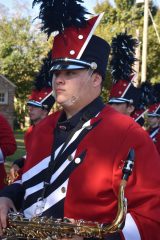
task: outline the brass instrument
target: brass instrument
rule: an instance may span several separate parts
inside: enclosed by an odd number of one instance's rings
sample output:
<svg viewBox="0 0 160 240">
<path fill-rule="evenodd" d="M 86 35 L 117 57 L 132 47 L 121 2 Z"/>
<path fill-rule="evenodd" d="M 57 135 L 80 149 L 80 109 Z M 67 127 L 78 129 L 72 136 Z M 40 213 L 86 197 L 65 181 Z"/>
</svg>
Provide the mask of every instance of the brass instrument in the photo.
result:
<svg viewBox="0 0 160 240">
<path fill-rule="evenodd" d="M 7 185 L 11 185 L 14 181 L 10 176 L 9 173 L 4 181 L 5 184 Z"/>
<path fill-rule="evenodd" d="M 134 152 L 132 148 L 129 153 L 129 160 L 125 161 L 125 165 L 123 168 L 123 174 L 119 189 L 118 202 L 118 208 L 117 215 L 115 219 L 112 223 L 108 224 L 102 224 L 95 222 L 86 221 L 80 220 L 75 220 L 74 223 L 65 220 L 43 217 L 34 217 L 30 219 L 25 218 L 22 213 L 9 213 L 8 218 L 9 223 L 9 227 L 5 229 L 5 239 L 12 240 L 19 239 L 34 240 L 32 239 L 41 240 L 48 240 L 66 238 L 70 238 L 76 235 L 87 238 L 92 237 L 96 237 L 102 239 L 108 234 L 114 233 L 121 230 L 123 228 L 127 211 L 127 201 L 124 196 L 124 192 L 129 175 L 131 174 L 134 162 Z"/>
<path fill-rule="evenodd" d="M 4 181 L 5 184 L 8 185 L 12 184 L 18 177 L 19 175 L 18 171 L 15 171 L 15 174 L 14 179 L 9 172 L 7 175 L 7 176 Z"/>
</svg>

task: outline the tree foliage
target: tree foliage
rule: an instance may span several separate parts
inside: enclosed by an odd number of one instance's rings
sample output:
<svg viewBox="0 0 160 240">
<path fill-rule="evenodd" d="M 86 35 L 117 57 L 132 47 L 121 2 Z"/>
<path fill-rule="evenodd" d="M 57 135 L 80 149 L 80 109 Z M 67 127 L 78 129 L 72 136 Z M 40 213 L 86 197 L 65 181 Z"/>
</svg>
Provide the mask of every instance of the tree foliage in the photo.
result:
<svg viewBox="0 0 160 240">
<path fill-rule="evenodd" d="M 111 43 L 113 37 L 115 37 L 118 33 L 123 32 L 127 29 L 127 32 L 137 38 L 136 31 L 138 29 L 140 34 L 139 36 L 140 48 L 140 52 L 142 52 L 143 27 L 144 15 L 144 4 L 139 5 L 135 5 L 135 0 L 114 0 L 115 6 L 111 5 L 109 0 L 105 0 L 102 2 L 97 4 L 94 9 L 96 13 L 104 12 L 103 20 L 97 29 L 97 34 L 105 39 L 110 43 Z M 160 81 L 159 73 L 160 69 L 160 64 L 159 60 L 160 52 L 160 45 L 158 42 L 157 37 L 151 20 L 149 17 L 148 38 L 148 51 L 147 64 L 148 62 L 147 69 L 147 80 L 153 82 Z M 150 2 L 150 9 L 159 33 L 160 35 L 160 10 Z M 110 69 L 108 69 L 108 77 L 105 83 L 106 88 L 109 89 L 111 85 L 111 78 Z M 139 60 L 141 66 L 141 57 Z M 139 76 L 140 79 L 140 73 Z M 141 72 L 141 67 L 140 70 Z"/>
<path fill-rule="evenodd" d="M 160 63 L 159 59 L 160 55 L 160 42 L 159 42 L 154 28 L 152 24 L 149 26 L 148 37 L 148 49 L 147 66 L 147 79 L 153 82 L 160 82 Z M 159 10 L 156 15 L 154 19 L 155 24 L 156 24 L 159 35 L 160 37 L 160 10 Z"/>
<path fill-rule="evenodd" d="M 25 102 L 26 104 L 26 99 L 31 90 L 34 79 L 40 68 L 43 58 L 47 55 L 52 43 L 52 39 L 47 40 L 46 36 L 39 31 L 39 23 L 33 23 L 33 18 L 23 13 L 26 9 L 21 2 L 21 6 L 17 5 L 18 13 L 14 10 L 14 14 L 10 14 L 4 5 L 0 4 L 0 73 L 4 75 L 17 86 L 16 91 L 16 114 L 18 121 L 18 123 L 23 125 L 26 113 Z M 140 34 L 139 38 L 141 50 L 142 48 L 143 21 L 144 9 L 144 5 L 135 5 L 135 0 L 115 0 L 115 6 L 111 5 L 109 0 L 105 0 L 102 2 L 97 4 L 94 10 L 98 13 L 104 12 L 104 17 L 96 32 L 100 36 L 105 39 L 110 43 L 112 39 L 117 34 L 126 30 L 136 38 L 136 29 L 139 29 Z M 151 20 L 149 19 L 148 37 L 147 80 L 154 82 L 160 81 L 159 71 L 160 73 L 160 63 L 159 59 L 160 53 L 160 46 Z M 152 3 L 150 7 L 156 26 L 160 35 L 160 10 L 156 8 Z M 111 83 L 111 78 L 110 65 L 108 68 L 107 78 L 104 84 L 105 88 L 103 89 L 110 89 Z M 106 102 L 107 97 L 107 92 L 103 90 L 103 95 Z M 141 57 L 140 62 L 141 64 Z"/>
<path fill-rule="evenodd" d="M 19 124 L 23 125 L 24 121 L 24 117 L 26 113 L 25 105 L 27 96 L 30 94 L 33 83 L 35 76 L 39 70 L 43 59 L 47 54 L 51 46 L 49 42 L 44 34 L 40 33 L 38 23 L 34 25 L 30 16 L 23 17 L 19 15 L 9 15 L 3 16 L 0 20 L 0 70 L 1 74 L 5 75 L 8 79 L 16 85 L 16 96 L 17 100 L 16 107 L 16 114 L 18 118 Z"/>
</svg>

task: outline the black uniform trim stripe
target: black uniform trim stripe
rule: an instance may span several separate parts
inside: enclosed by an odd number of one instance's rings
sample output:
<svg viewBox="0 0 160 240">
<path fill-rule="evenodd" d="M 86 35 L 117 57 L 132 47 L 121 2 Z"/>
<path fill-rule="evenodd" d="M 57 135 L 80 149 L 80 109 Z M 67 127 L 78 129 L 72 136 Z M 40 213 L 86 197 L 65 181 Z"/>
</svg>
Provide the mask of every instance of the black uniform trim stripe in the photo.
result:
<svg viewBox="0 0 160 240">
<path fill-rule="evenodd" d="M 93 124 L 88 127 L 90 128 L 84 128 L 77 138 L 73 141 L 61 155 L 61 156 L 57 157 L 59 158 L 55 160 L 56 162 L 55 166 L 52 172 L 53 175 L 57 170 L 68 157 L 70 155 L 76 150 L 79 144 L 86 135 L 95 127 L 96 127 L 101 120 L 99 120 Z"/>
<path fill-rule="evenodd" d="M 44 182 L 45 180 L 46 175 L 47 171 L 47 168 L 42 171 L 38 173 L 38 174 L 24 182 L 23 183 L 24 188 L 26 189 L 30 187 L 30 186 L 34 186 L 40 183 L 40 182 Z"/>
<path fill-rule="evenodd" d="M 68 165 L 62 173 L 58 176 L 54 182 L 50 184 L 46 190 L 46 192 L 44 198 L 47 197 L 53 192 L 60 186 L 68 179 L 70 175 L 74 170 L 76 168 L 82 163 L 84 159 L 86 154 L 86 150 L 85 150 L 78 156 L 81 160 L 82 161 L 78 164 L 76 164 L 74 160 Z M 35 198 L 36 199 L 40 198 L 42 193 L 42 189 L 40 189 L 40 190 L 30 195 L 26 198 L 27 202 L 27 204 L 24 204 L 24 209 L 29 208 L 31 205 L 32 207 L 33 202 L 35 202 Z"/>
<path fill-rule="evenodd" d="M 59 157 L 56 161 L 56 163 L 53 162 L 55 165 L 54 169 L 52 171 L 52 176 L 62 164 L 68 157 L 70 155 L 75 151 L 77 147 L 80 142 L 87 134 L 90 131 L 95 127 L 97 126 L 100 121 L 99 119 L 98 121 L 93 124 L 92 124 L 90 129 L 86 128 L 83 130 L 82 131 L 79 136 L 75 139 Z M 45 181 L 46 176 L 47 172 L 47 169 L 45 169 L 33 177 L 28 180 L 22 183 L 25 188 L 26 189 L 39 183 Z"/>
<path fill-rule="evenodd" d="M 51 165 L 50 168 L 48 172 L 47 173 L 46 180 L 44 179 L 45 182 L 47 179 L 47 183 L 49 178 L 50 180 L 54 174 L 61 166 L 66 160 L 70 154 L 72 154 L 77 148 L 82 139 L 94 128 L 100 123 L 101 119 L 99 119 L 91 125 L 89 125 L 82 129 L 82 131 L 80 132 L 78 137 L 72 142 L 70 144 L 61 154 L 55 161 L 55 163 L 53 160 L 53 169 Z M 79 164 L 75 164 L 75 163 L 73 160 L 60 174 L 55 180 L 51 186 L 47 187 L 44 198 L 48 197 L 48 196 L 61 186 L 69 177 L 72 172 Z M 28 194 L 28 195 L 24 204 L 24 210 L 30 208 L 35 203 L 35 199 L 42 197 L 43 188 L 42 188 L 37 191 L 31 194 Z M 28 179 L 26 186 L 28 185 L 28 187 L 33 186 L 35 186 L 35 184 L 33 180 L 33 178 L 32 177 L 29 181 Z M 51 209 L 49 208 L 54 206 L 53 205 L 48 208 Z M 54 205 L 54 201 L 53 199 L 53 203 Z M 27 201 L 27 206 L 26 204 Z"/>
<path fill-rule="evenodd" d="M 57 203 L 56 204 L 45 211 L 43 212 L 42 216 L 44 216 L 56 218 L 63 218 L 64 214 L 64 200 L 66 199 L 63 199 Z"/>
</svg>

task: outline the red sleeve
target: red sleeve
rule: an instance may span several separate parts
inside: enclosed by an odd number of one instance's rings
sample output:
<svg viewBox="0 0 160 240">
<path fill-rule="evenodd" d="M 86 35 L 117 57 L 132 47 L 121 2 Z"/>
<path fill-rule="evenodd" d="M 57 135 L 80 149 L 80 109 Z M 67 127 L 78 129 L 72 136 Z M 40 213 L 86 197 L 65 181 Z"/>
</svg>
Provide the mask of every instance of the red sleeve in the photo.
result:
<svg viewBox="0 0 160 240">
<path fill-rule="evenodd" d="M 7 156 L 12 155 L 16 150 L 16 143 L 13 132 L 9 124 L 5 118 L 1 115 L 0 116 L 0 151 L 2 152 L 4 159 Z"/>
<path fill-rule="evenodd" d="M 157 149 L 160 155 L 160 133 L 159 131 L 156 137 L 156 141 L 155 144 Z"/>
<path fill-rule="evenodd" d="M 126 187 L 126 195 L 128 202 L 128 214 L 130 214 L 127 219 L 128 223 L 126 222 L 124 230 L 125 234 L 125 239 L 135 240 L 139 239 L 152 240 L 150 239 L 158 240 L 159 236 L 158 232 L 160 231 L 160 193 L 160 157 L 153 142 L 145 131 L 142 129 L 134 126 L 129 129 L 125 139 L 121 145 L 121 149 L 123 153 L 127 146 L 132 146 L 135 151 L 135 163 L 132 175 L 130 177 Z M 114 182 L 116 182 L 119 170 L 116 165 L 115 172 Z M 125 159 L 124 156 L 120 156 L 121 159 Z M 119 156 L 116 157 L 119 158 Z"/>
</svg>

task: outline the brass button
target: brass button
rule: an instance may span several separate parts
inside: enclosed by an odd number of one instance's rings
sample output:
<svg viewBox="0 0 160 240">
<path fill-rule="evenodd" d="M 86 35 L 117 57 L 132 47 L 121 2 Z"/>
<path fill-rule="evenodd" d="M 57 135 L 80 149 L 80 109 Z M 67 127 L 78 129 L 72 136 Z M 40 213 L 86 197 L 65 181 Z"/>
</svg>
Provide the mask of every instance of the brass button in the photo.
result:
<svg viewBox="0 0 160 240">
<path fill-rule="evenodd" d="M 62 187 L 61 190 L 62 193 L 65 193 L 66 192 L 66 188 L 64 187 Z"/>
<path fill-rule="evenodd" d="M 68 157 L 69 162 L 70 161 L 74 160 L 73 159 L 73 158 L 70 154 Z"/>
</svg>

